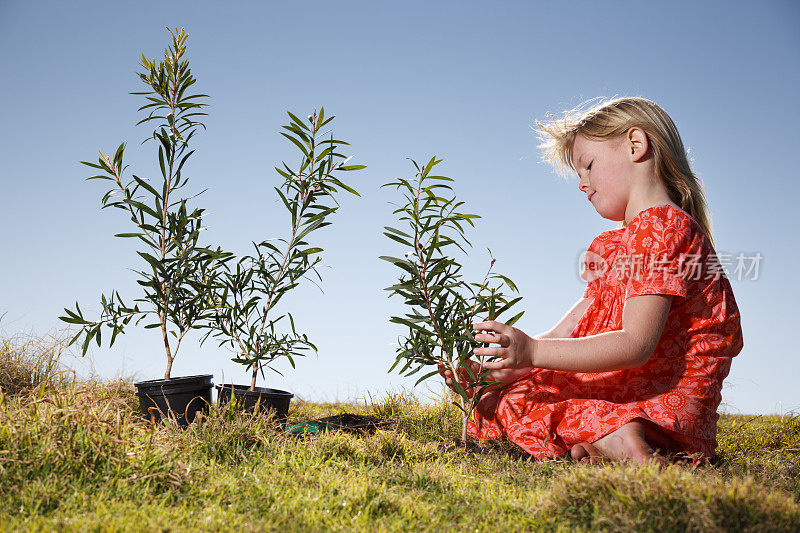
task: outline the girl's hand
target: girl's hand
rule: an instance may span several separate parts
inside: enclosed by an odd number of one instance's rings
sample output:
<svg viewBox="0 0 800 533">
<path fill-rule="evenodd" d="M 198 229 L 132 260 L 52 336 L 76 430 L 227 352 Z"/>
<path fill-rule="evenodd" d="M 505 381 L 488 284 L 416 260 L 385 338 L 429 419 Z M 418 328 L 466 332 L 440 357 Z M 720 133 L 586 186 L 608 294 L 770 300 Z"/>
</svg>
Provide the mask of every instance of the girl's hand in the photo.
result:
<svg viewBox="0 0 800 533">
<path fill-rule="evenodd" d="M 500 387 L 507 385 L 529 374 L 532 368 L 520 368 L 518 369 L 512 369 L 494 370 L 488 373 L 484 380 L 489 382 L 498 383 Z M 459 384 L 466 393 L 468 397 L 472 398 L 475 392 L 474 387 L 468 387 L 469 383 L 469 378 L 468 374 L 464 368 L 459 368 Z M 445 383 L 450 389 L 455 391 L 453 384 L 453 373 L 450 369 L 440 363 L 438 366 L 440 374 L 445 378 Z M 468 363 L 474 374 L 480 372 L 481 368 L 478 362 L 470 360 Z"/>
<path fill-rule="evenodd" d="M 495 347 L 477 348 L 473 351 L 476 356 L 496 356 L 502 359 L 492 362 L 485 362 L 484 367 L 492 370 L 531 369 L 534 365 L 534 353 L 536 341 L 517 328 L 495 321 L 480 322 L 472 326 L 475 331 L 486 331 L 491 333 L 475 334 L 475 340 L 484 343 L 499 344 Z"/>
<path fill-rule="evenodd" d="M 457 392 L 454 386 L 454 374 L 452 370 L 439 362 L 437 365 L 440 374 L 445 380 L 446 386 L 455 392 Z M 469 398 L 473 397 L 475 392 L 473 387 L 468 387 L 468 374 L 462 367 L 458 367 L 458 382 L 461 387 L 466 393 Z M 475 366 L 470 365 L 473 369 L 473 373 L 475 370 Z"/>
</svg>

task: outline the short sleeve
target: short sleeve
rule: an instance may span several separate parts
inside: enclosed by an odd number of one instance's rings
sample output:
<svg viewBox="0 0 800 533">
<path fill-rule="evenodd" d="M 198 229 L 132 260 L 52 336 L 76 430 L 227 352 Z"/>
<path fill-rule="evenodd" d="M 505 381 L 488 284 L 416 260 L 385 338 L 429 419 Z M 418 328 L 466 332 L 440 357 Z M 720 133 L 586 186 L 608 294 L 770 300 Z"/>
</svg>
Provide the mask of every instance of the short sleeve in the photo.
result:
<svg viewBox="0 0 800 533">
<path fill-rule="evenodd" d="M 599 267 L 603 262 L 603 257 L 591 250 L 591 245 L 584 255 L 582 272 L 580 277 L 588 282 L 582 298 L 596 298 L 599 291 L 599 287 L 600 281 L 599 277 L 595 275 Z"/>
<path fill-rule="evenodd" d="M 684 265 L 693 255 L 692 250 L 699 245 L 699 238 L 691 223 L 693 219 L 673 208 L 666 206 L 660 206 L 641 213 L 628 224 L 623 240 L 624 249 L 613 266 L 616 270 L 625 272 L 619 278 L 625 280 L 625 300 L 633 296 L 649 294 L 660 294 L 686 297 L 688 281 L 684 273 Z"/>
<path fill-rule="evenodd" d="M 597 297 L 598 291 L 598 282 L 596 281 L 588 283 L 582 297 L 585 299 L 587 298 L 594 299 Z"/>
<path fill-rule="evenodd" d="M 595 238 L 583 255 L 580 275 L 588 284 L 583 294 L 583 298 L 596 298 L 600 290 L 601 281 L 610 269 L 610 259 L 619 244 L 619 233 L 612 231 L 602 233 Z"/>
</svg>

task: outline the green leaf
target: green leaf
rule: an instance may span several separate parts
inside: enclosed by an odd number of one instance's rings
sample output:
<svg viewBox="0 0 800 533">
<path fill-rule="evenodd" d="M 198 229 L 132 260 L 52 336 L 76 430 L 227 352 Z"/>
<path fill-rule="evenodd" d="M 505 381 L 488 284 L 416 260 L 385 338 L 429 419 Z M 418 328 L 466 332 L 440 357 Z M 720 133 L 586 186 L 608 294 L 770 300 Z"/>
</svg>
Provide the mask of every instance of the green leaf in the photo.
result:
<svg viewBox="0 0 800 533">
<path fill-rule="evenodd" d="M 397 242 L 406 246 L 413 247 L 414 245 L 408 240 L 397 235 L 388 232 L 384 232 L 384 236 L 385 235 L 389 238 Z"/>
<path fill-rule="evenodd" d="M 413 266 L 413 264 L 407 260 L 389 256 L 379 256 L 379 259 L 395 264 L 400 265 L 400 264 L 405 265 Z"/>
<path fill-rule="evenodd" d="M 361 170 L 367 168 L 366 165 L 342 165 L 336 168 L 339 170 L 348 171 L 350 171 Z M 348 188 L 351 192 L 356 193 Z"/>
<path fill-rule="evenodd" d="M 421 382 L 435 375 L 440 375 L 439 370 L 435 370 L 433 371 L 428 373 L 424 375 L 417 380 L 414 385 L 415 386 L 419 385 Z"/>
<path fill-rule="evenodd" d="M 506 325 L 511 326 L 517 322 L 523 315 L 525 311 L 522 311 L 507 321 L 506 320 Z"/>
<path fill-rule="evenodd" d="M 306 158 L 310 157 L 309 156 L 309 153 L 306 147 L 299 141 L 294 137 L 287 134 L 283 132 L 280 132 L 282 136 L 286 137 L 288 139 L 300 149 L 303 153 Z"/>
<path fill-rule="evenodd" d="M 426 336 L 431 335 L 429 331 L 409 320 L 401 317 L 391 317 L 390 322 L 398 323 L 407 326 L 413 330 L 417 331 L 426 335 Z"/>
<path fill-rule="evenodd" d="M 122 202 L 142 211 L 146 213 L 154 218 L 159 218 L 156 212 L 150 207 L 138 201 L 129 199 L 123 199 Z"/>
<path fill-rule="evenodd" d="M 162 270 L 162 264 L 154 257 L 147 253 L 143 252 L 136 252 L 150 264 L 154 271 L 154 272 L 158 272 Z"/>
<path fill-rule="evenodd" d="M 144 188 L 156 197 L 161 199 L 161 194 L 146 181 L 146 180 L 135 175 L 133 177 L 137 184 Z"/>
<path fill-rule="evenodd" d="M 468 395 L 467 395 L 465 391 L 461 386 L 457 379 L 453 379 L 452 381 L 452 385 L 456 393 L 467 401 L 469 401 Z"/>
<path fill-rule="evenodd" d="M 497 274 L 496 277 L 497 277 L 503 280 L 510 289 L 515 292 L 519 292 L 516 286 L 513 282 L 513 281 L 508 278 L 505 276 Z"/>
<path fill-rule="evenodd" d="M 81 347 L 81 351 L 84 356 L 87 353 L 89 345 L 93 337 L 94 331 L 95 330 L 90 329 L 86 331 L 86 335 L 83 343 Z"/>
<path fill-rule="evenodd" d="M 390 227 L 386 226 L 383 228 L 390 232 L 412 239 L 413 237 L 409 234 L 400 230 Z"/>
<path fill-rule="evenodd" d="M 295 115 L 289 111 L 287 109 L 287 113 L 294 122 L 300 127 L 306 130 L 308 130 L 308 128 L 302 120 L 300 119 Z"/>
<path fill-rule="evenodd" d="M 354 189 L 350 187 L 338 180 L 336 180 L 336 184 L 340 187 L 347 191 L 356 196 L 361 197 L 360 193 L 359 193 Z M 340 167 L 341 170 L 359 170 L 350 168 L 346 169 Z M 366 167 L 361 166 L 364 168 Z"/>
<path fill-rule="evenodd" d="M 113 158 L 114 163 L 120 162 L 121 164 L 121 160 L 123 153 L 125 143 L 124 142 L 119 145 L 119 146 Z"/>
<path fill-rule="evenodd" d="M 518 297 L 508 302 L 495 312 L 495 316 L 499 316 L 501 315 L 512 307 L 517 303 L 522 300 L 522 297 Z"/>
<path fill-rule="evenodd" d="M 71 316 L 60 316 L 59 319 L 64 322 L 72 324 L 81 325 L 85 323 L 85 321 L 77 317 L 67 309 L 64 310 Z"/>
</svg>

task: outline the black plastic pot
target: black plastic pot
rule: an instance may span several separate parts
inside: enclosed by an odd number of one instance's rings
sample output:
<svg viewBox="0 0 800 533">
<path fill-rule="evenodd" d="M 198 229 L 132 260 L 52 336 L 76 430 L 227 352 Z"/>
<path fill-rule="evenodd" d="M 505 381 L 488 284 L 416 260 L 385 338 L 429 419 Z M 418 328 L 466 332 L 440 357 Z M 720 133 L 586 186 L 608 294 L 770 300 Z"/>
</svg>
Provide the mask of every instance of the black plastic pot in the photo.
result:
<svg viewBox="0 0 800 533">
<path fill-rule="evenodd" d="M 290 402 L 293 394 L 286 391 L 274 389 L 257 387 L 251 392 L 248 385 L 225 384 L 216 386 L 218 393 L 218 402 L 221 406 L 229 403 L 232 393 L 235 398 L 237 407 L 248 412 L 255 412 L 257 406 L 260 413 L 265 409 L 274 410 L 277 422 L 285 428 Z"/>
<path fill-rule="evenodd" d="M 167 380 L 151 380 L 134 383 L 140 404 L 140 409 L 147 419 L 153 422 L 158 422 L 165 416 L 174 420 L 184 427 L 193 422 L 199 412 L 207 413 L 212 401 L 213 375 L 196 375 L 194 376 L 178 377 Z"/>
</svg>

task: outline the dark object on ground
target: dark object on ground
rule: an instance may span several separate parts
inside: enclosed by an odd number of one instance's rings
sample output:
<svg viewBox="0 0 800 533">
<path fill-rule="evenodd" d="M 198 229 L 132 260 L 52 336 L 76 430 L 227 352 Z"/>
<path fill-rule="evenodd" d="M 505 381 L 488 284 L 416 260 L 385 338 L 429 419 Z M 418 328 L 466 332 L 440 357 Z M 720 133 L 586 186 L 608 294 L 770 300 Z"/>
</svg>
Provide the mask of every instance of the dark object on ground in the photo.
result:
<svg viewBox="0 0 800 533">
<path fill-rule="evenodd" d="M 251 392 L 248 385 L 225 384 L 216 386 L 218 394 L 218 402 L 221 407 L 230 401 L 232 392 L 236 400 L 236 405 L 241 409 L 248 412 L 256 412 L 257 407 L 261 412 L 266 409 L 271 410 L 275 413 L 276 420 L 281 427 L 285 427 L 290 403 L 293 394 L 286 391 L 268 388 L 256 387 Z"/>
<path fill-rule="evenodd" d="M 329 431 L 374 432 L 376 428 L 389 424 L 389 421 L 377 417 L 346 413 L 342 414 L 326 417 L 320 419 L 312 420 L 308 422 L 295 424 L 286 429 L 287 433 L 298 435 L 314 434 Z"/>
<path fill-rule="evenodd" d="M 178 424 L 184 427 L 193 422 L 197 414 L 201 412 L 207 414 L 212 401 L 213 375 L 196 375 L 175 378 L 143 381 L 134 384 L 140 405 L 140 410 L 148 420 L 154 423 L 165 417 L 175 420 Z"/>
</svg>

